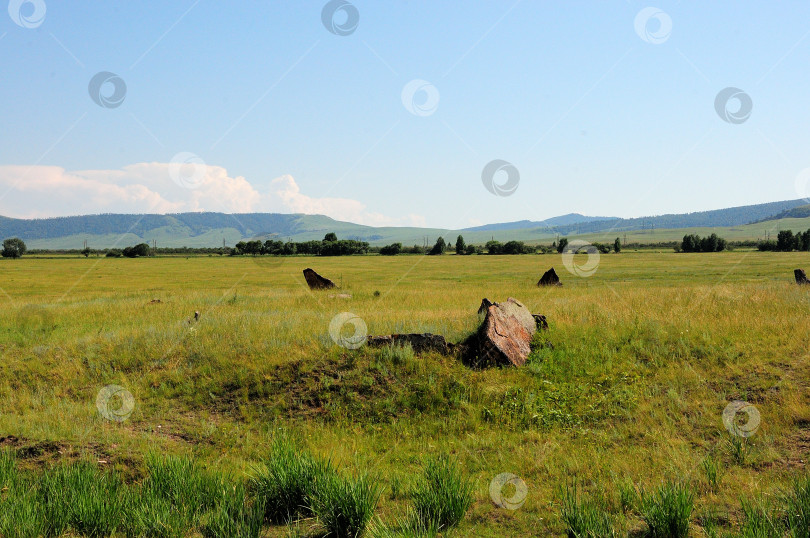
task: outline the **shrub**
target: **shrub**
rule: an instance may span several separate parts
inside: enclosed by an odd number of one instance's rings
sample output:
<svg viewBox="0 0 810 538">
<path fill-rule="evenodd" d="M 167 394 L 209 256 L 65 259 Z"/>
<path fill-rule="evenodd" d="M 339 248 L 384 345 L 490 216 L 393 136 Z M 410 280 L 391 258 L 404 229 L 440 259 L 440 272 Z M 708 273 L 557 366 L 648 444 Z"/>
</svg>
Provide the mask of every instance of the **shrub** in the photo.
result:
<svg viewBox="0 0 810 538">
<path fill-rule="evenodd" d="M 649 536 L 656 538 L 687 538 L 689 529 L 689 524 L 694 505 L 694 497 L 693 493 L 688 485 L 680 482 L 668 482 L 661 485 L 656 493 L 648 495 L 642 492 L 641 501 L 641 510 L 642 516 L 649 529 Z"/>
<path fill-rule="evenodd" d="M 444 531 L 457 525 L 463 518 L 473 499 L 473 481 L 464 477 L 459 467 L 446 456 L 429 459 L 424 469 L 424 475 L 411 492 L 411 498 L 413 505 L 413 517 L 417 526 L 423 529 L 434 529 Z"/>
</svg>

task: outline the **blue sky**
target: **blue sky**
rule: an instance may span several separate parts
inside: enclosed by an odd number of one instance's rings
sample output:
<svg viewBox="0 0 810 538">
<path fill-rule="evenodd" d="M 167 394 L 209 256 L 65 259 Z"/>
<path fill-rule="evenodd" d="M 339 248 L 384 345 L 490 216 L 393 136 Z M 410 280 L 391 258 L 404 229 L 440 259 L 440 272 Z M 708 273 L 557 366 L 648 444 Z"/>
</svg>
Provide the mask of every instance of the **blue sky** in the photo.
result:
<svg viewBox="0 0 810 538">
<path fill-rule="evenodd" d="M 810 108 L 806 104 L 810 79 L 810 5 L 806 2 L 656 2 L 653 18 L 637 32 L 636 16 L 651 5 L 645 2 L 506 2 L 351 1 L 360 21 L 348 35 L 332 34 L 322 22 L 323 1 L 217 3 L 211 0 L 77 2 L 12 0 L 7 16 L 0 11 L 0 56 L 2 63 L 0 153 L 0 215 L 26 217 L 110 212 L 243 211 L 315 212 L 366 224 L 456 227 L 524 219 L 537 220 L 569 212 L 626 217 L 702 210 L 809 196 L 802 180 L 810 166 Z M 509 161 L 519 173 L 519 185 L 512 195 L 498 196 L 484 188 L 481 170 L 494 159 Z M 100 107 L 89 95 L 88 84 L 98 72 L 113 72 L 127 85 L 123 102 L 115 108 Z M 749 117 L 740 123 L 725 122 L 715 109 L 715 96 L 728 86 L 741 89 L 754 103 Z M 402 91 L 413 80 L 424 80 L 435 105 L 424 90 L 403 101 Z M 671 21 L 671 31 L 659 27 L 661 18 Z M 342 25 L 346 14 L 337 10 L 335 24 Z"/>
</svg>

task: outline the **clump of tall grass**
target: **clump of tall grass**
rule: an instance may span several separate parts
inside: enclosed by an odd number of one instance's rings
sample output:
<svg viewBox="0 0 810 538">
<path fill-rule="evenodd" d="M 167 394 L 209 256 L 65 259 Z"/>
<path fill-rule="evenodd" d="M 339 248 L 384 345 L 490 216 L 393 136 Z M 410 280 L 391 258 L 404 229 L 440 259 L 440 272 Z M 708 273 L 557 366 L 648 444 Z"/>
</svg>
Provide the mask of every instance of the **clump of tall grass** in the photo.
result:
<svg viewBox="0 0 810 538">
<path fill-rule="evenodd" d="M 690 520 L 694 505 L 694 495 L 688 484 L 670 481 L 662 484 L 655 493 L 649 494 L 642 492 L 641 499 L 641 514 L 649 529 L 649 536 L 656 538 L 684 538 L 688 536 Z"/>
<path fill-rule="evenodd" d="M 440 456 L 428 460 L 424 468 L 424 474 L 411 491 L 410 497 L 413 505 L 412 520 L 415 526 L 426 531 L 434 530 L 445 531 L 457 525 L 463 518 L 473 500 L 473 481 L 464 475 L 459 466 L 447 456 Z"/>
<path fill-rule="evenodd" d="M 562 498 L 561 517 L 566 526 L 566 533 L 569 538 L 607 538 L 615 536 L 615 534 L 609 513 L 592 500 L 582 500 L 575 482 L 571 484 L 566 484 L 562 491 Z"/>
<path fill-rule="evenodd" d="M 318 481 L 316 490 L 312 497 L 312 510 L 329 535 L 339 538 L 351 538 L 363 536 L 373 516 L 380 494 L 380 489 L 376 482 L 367 476 L 361 476 L 357 478 L 347 478 L 333 472 L 322 475 Z"/>
<path fill-rule="evenodd" d="M 721 465 L 718 459 L 711 455 L 708 455 L 701 463 L 701 468 L 706 478 L 709 487 L 711 491 L 716 491 L 718 487 L 719 478 L 721 474 Z"/>
<path fill-rule="evenodd" d="M 313 512 L 312 503 L 315 487 L 325 481 L 323 477 L 335 473 L 330 461 L 317 458 L 301 447 L 287 435 L 280 435 L 274 439 L 268 455 L 260 466 L 255 467 L 250 482 L 250 490 L 264 507 L 266 520 L 276 523 L 285 523 L 302 516 L 310 516 Z"/>
<path fill-rule="evenodd" d="M 238 484 L 225 490 L 216 507 L 203 517 L 200 529 L 203 536 L 213 538 L 225 537 L 242 538 L 257 538 L 261 535 L 263 524 L 265 520 L 265 507 L 262 500 L 253 500 L 249 499 L 244 485 Z"/>
<path fill-rule="evenodd" d="M 788 528 L 794 536 L 810 536 L 810 475 L 806 475 L 792 481 L 791 488 L 781 496 L 784 507 L 786 524 Z"/>
<path fill-rule="evenodd" d="M 750 500 L 741 498 L 743 516 L 743 520 L 740 531 L 740 538 L 781 538 L 784 534 L 779 516 L 770 503 L 766 503 L 761 500 Z"/>
<path fill-rule="evenodd" d="M 726 439 L 726 449 L 735 463 L 742 466 L 745 465 L 748 459 L 749 449 L 747 438 L 734 435 L 732 435 Z"/>
<path fill-rule="evenodd" d="M 126 488 L 118 476 L 111 472 L 100 472 L 91 462 L 80 461 L 75 463 L 60 465 L 44 472 L 40 480 L 38 490 L 38 500 L 46 523 L 45 534 L 49 536 L 58 536 L 70 528 L 77 534 L 87 536 L 109 536 L 123 526 L 128 497 Z"/>
<path fill-rule="evenodd" d="M 148 475 L 141 488 L 141 496 L 146 500 L 159 499 L 167 501 L 174 509 L 190 520 L 207 510 L 214 508 L 221 499 L 224 491 L 228 488 L 229 478 L 218 472 L 205 470 L 193 459 L 182 456 L 165 456 L 150 454 L 145 458 Z"/>
<path fill-rule="evenodd" d="M 619 503 L 620 507 L 623 512 L 629 512 L 637 509 L 639 500 L 639 496 L 635 486 L 631 480 L 625 480 L 618 483 L 617 487 L 619 494 Z"/>
</svg>

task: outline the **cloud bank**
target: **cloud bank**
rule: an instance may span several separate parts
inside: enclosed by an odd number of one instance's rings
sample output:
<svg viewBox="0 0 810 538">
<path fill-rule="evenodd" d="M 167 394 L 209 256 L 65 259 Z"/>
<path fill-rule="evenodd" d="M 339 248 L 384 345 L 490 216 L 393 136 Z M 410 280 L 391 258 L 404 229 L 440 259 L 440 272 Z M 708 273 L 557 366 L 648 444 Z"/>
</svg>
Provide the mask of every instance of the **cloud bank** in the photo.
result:
<svg viewBox="0 0 810 538">
<path fill-rule="evenodd" d="M 243 176 L 230 177 L 225 168 L 197 163 L 153 163 L 132 164 L 119 170 L 94 170 L 70 171 L 54 166 L 0 166 L 0 215 L 18 218 L 37 218 L 105 213 L 173 213 L 207 211 L 230 213 L 263 212 L 321 214 L 340 220 L 375 226 L 424 226 L 424 217 L 418 215 L 396 218 L 369 211 L 363 203 L 354 199 L 330 197 L 315 197 L 305 194 L 291 175 L 284 175 L 261 185 L 249 182 Z"/>
</svg>

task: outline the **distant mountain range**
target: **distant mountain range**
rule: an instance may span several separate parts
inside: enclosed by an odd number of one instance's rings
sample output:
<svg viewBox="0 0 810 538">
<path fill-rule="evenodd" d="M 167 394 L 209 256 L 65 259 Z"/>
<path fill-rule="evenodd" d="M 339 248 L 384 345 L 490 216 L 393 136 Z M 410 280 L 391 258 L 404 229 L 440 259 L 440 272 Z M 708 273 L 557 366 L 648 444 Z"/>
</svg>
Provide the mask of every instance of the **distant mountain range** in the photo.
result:
<svg viewBox="0 0 810 538">
<path fill-rule="evenodd" d="M 672 214 L 639 218 L 595 217 L 574 213 L 539 221 L 522 221 L 490 224 L 457 230 L 409 227 L 372 227 L 336 220 L 320 215 L 256 213 L 250 214 L 192 213 L 161 215 L 106 214 L 40 219 L 19 219 L 0 217 L 0 238 L 20 237 L 33 249 L 79 249 L 86 241 L 91 248 L 123 247 L 142 242 L 157 242 L 158 247 L 216 247 L 225 244 L 231 246 L 240 240 L 271 237 L 283 240 L 303 241 L 323 238 L 326 233 L 334 232 L 341 238 L 362 240 L 377 245 L 399 242 L 408 245 L 434 241 L 440 235 L 452 242 L 457 234 L 463 234 L 467 242 L 484 242 L 493 238 L 504 241 L 515 240 L 547 242 L 558 236 L 585 235 L 598 238 L 622 235 L 655 234 L 650 240 L 663 240 L 656 231 L 675 230 L 673 237 L 683 228 L 722 228 L 737 227 L 779 219 L 810 218 L 810 207 L 805 200 L 793 200 L 682 214 Z M 760 226 L 750 232 L 753 238 L 764 232 L 765 227 Z"/>
</svg>

